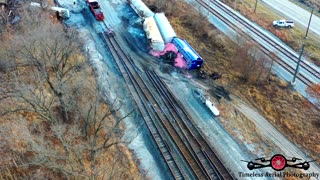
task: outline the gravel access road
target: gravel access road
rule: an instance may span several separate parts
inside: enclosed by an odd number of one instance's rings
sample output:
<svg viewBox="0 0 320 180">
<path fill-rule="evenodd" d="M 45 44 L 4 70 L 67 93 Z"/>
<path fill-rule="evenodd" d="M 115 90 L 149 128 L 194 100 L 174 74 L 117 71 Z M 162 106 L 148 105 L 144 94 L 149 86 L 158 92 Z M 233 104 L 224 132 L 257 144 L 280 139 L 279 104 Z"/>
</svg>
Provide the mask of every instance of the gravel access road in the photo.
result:
<svg viewBox="0 0 320 180">
<path fill-rule="evenodd" d="M 259 130 L 260 134 L 271 141 L 284 152 L 286 157 L 298 157 L 302 159 L 307 161 L 311 161 L 312 159 L 306 155 L 304 151 L 303 151 L 298 147 L 290 141 L 262 116 L 254 109 L 249 107 L 249 106 L 241 102 L 237 103 L 234 107 L 246 116 L 246 117 L 252 121 Z M 309 169 L 304 173 L 320 173 L 320 169 L 318 165 L 315 163 L 311 163 Z"/>
</svg>

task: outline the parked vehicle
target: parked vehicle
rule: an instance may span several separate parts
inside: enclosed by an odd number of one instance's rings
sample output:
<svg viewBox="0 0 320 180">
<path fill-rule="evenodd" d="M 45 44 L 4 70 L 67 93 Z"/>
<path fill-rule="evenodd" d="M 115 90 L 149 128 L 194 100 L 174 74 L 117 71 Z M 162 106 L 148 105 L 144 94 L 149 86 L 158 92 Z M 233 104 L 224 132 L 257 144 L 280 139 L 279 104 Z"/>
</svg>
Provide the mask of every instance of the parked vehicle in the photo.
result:
<svg viewBox="0 0 320 180">
<path fill-rule="evenodd" d="M 290 28 L 294 27 L 294 22 L 290 20 L 279 20 L 277 21 L 273 21 L 273 26 L 278 27 L 286 27 Z"/>
<path fill-rule="evenodd" d="M 101 10 L 100 6 L 97 1 L 98 0 L 86 0 L 86 2 L 90 10 L 97 20 L 100 21 L 104 20 L 104 15 L 102 11 Z"/>
<path fill-rule="evenodd" d="M 186 61 L 187 67 L 190 70 L 194 69 L 198 69 L 201 68 L 204 61 L 203 60 L 200 56 L 191 46 L 186 40 L 175 37 L 174 39 L 173 37 L 172 43 L 177 47 L 178 51 L 182 54 L 185 61 Z"/>
</svg>

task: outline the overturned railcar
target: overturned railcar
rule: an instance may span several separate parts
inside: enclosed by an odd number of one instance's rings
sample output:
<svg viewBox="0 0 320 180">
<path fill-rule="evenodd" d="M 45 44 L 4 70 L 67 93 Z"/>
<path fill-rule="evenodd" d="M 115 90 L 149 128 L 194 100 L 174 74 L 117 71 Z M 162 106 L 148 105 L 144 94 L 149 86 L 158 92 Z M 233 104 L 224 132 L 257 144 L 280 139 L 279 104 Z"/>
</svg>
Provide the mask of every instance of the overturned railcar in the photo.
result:
<svg viewBox="0 0 320 180">
<path fill-rule="evenodd" d="M 146 18 L 151 17 L 155 14 L 145 5 L 145 3 L 140 0 L 130 0 L 129 3 L 130 5 L 133 9 L 141 18 Z"/>
<path fill-rule="evenodd" d="M 174 37 L 178 37 L 177 36 L 169 21 L 166 17 L 164 13 L 156 13 L 154 16 L 156 22 L 162 36 L 165 43 L 170 43 Z"/>
<path fill-rule="evenodd" d="M 154 19 L 154 17 L 147 17 L 149 18 L 145 18 L 143 24 L 143 28 L 145 32 L 146 36 L 149 41 L 151 48 L 156 51 L 163 51 L 165 47 L 165 45 L 159 30 Z"/>
<path fill-rule="evenodd" d="M 186 40 L 175 37 L 174 39 L 173 37 L 172 43 L 177 47 L 178 51 L 182 54 L 185 61 L 186 61 L 186 65 L 189 70 L 201 68 L 204 62 L 204 61 L 200 56 L 191 46 Z"/>
</svg>

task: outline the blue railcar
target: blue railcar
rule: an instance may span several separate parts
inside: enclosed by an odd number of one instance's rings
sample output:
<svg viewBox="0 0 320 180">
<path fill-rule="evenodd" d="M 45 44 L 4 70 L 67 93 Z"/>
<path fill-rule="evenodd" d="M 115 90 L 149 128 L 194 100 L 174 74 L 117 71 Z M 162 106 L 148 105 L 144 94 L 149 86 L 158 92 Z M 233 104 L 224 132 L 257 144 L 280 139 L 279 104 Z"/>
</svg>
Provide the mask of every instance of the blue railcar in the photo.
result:
<svg viewBox="0 0 320 180">
<path fill-rule="evenodd" d="M 200 56 L 191 46 L 186 40 L 175 37 L 174 39 L 173 37 L 172 43 L 176 46 L 178 50 L 183 56 L 186 62 L 187 66 L 188 69 L 190 70 L 198 68 L 201 68 L 204 61 L 203 60 Z"/>
</svg>

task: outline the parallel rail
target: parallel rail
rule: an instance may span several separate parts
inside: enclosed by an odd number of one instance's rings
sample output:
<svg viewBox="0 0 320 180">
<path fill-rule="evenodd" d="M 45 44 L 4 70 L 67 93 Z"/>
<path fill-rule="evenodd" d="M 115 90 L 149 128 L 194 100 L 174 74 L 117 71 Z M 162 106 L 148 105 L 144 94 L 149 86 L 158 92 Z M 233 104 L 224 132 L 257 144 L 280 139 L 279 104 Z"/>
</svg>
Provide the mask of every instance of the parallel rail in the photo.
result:
<svg viewBox="0 0 320 180">
<path fill-rule="evenodd" d="M 132 86 L 135 91 L 131 90 L 131 93 L 134 93 L 135 100 L 137 99 L 145 105 L 138 109 L 142 110 L 144 107 L 154 114 L 149 118 L 155 126 L 154 127 L 160 131 L 158 125 L 160 121 L 162 126 L 173 141 L 175 145 L 184 159 L 184 160 L 191 170 L 195 178 L 200 179 L 206 179 L 201 168 L 192 154 L 190 149 L 186 146 L 184 141 L 180 137 L 174 128 L 170 125 L 168 117 L 166 115 L 165 111 L 153 96 L 150 91 L 150 87 L 148 87 L 142 79 L 137 71 L 136 71 L 132 62 L 125 54 L 118 43 L 114 38 L 104 35 L 104 38 L 112 54 L 115 60 L 120 71 L 123 75 L 129 85 L 127 86 Z M 186 178 L 176 161 L 174 166 L 168 165 L 171 172 L 176 179 Z M 166 142 L 164 141 L 164 145 L 160 149 L 161 152 L 171 152 Z M 171 159 L 175 160 L 174 156 L 175 155 L 171 154 L 172 158 Z"/>
<path fill-rule="evenodd" d="M 127 85 L 147 125 L 150 132 L 158 147 L 161 154 L 166 162 L 171 173 L 175 179 L 186 179 L 179 165 L 175 156 L 170 149 L 167 144 L 163 135 L 157 127 L 154 120 L 157 115 L 153 112 L 155 111 L 150 108 L 149 102 L 144 95 L 143 90 L 137 83 L 134 76 L 131 74 L 132 68 L 130 70 L 125 63 L 130 63 L 127 57 L 123 52 L 116 40 L 104 33 L 99 33 L 100 37 L 104 40 L 111 53 L 113 57 L 116 62 L 118 68 L 126 82 Z M 101 23 L 101 26 L 105 29 L 106 26 Z"/>
<path fill-rule="evenodd" d="M 271 46 L 276 49 L 293 62 L 297 63 L 298 59 L 298 55 L 294 53 L 283 47 L 283 45 L 269 37 L 254 26 L 249 23 L 227 8 L 220 2 L 215 0 L 210 0 L 210 2 L 216 6 L 225 13 L 236 20 L 236 21 L 249 30 L 254 34 L 262 39 Z M 247 34 L 243 29 L 239 28 L 239 25 L 234 24 L 227 18 L 221 14 L 215 9 L 210 6 L 205 0 L 195 0 L 204 7 L 215 16 L 218 18 L 231 28 L 243 36 L 248 38 L 258 43 L 260 43 L 252 37 L 247 35 Z M 270 54 L 273 54 L 268 48 L 261 44 L 259 48 L 265 54 L 276 61 L 278 64 L 292 74 L 295 72 L 295 67 L 290 66 L 286 61 L 281 59 L 280 57 L 276 58 Z M 300 68 L 302 68 L 318 79 L 320 79 L 320 74 L 318 70 L 311 66 L 302 60 Z M 315 82 L 301 73 L 300 72 L 297 76 L 303 83 L 307 85 L 314 84 Z"/>
<path fill-rule="evenodd" d="M 177 125 L 183 131 L 183 135 L 189 140 L 191 145 L 204 167 L 209 179 L 234 179 L 229 170 L 225 167 L 223 162 L 216 154 L 213 149 L 209 144 L 206 139 L 202 134 L 201 131 L 196 128 L 191 119 L 186 112 L 183 107 L 166 85 L 153 70 L 146 73 L 156 88 L 158 92 L 163 98 L 167 105 L 172 108 L 171 114 L 172 113 L 174 117 L 174 121 Z"/>
<path fill-rule="evenodd" d="M 178 114 L 181 105 L 176 103 L 174 106 L 170 105 L 173 97 L 171 93 L 171 100 L 162 99 L 163 94 L 159 93 L 157 95 L 153 93 L 160 87 L 156 86 L 151 86 L 147 84 L 136 70 L 132 61 L 124 52 L 115 38 L 105 33 L 100 33 L 101 38 L 105 41 L 121 73 L 124 78 L 129 89 L 134 98 L 139 109 L 156 143 L 172 174 L 175 179 L 189 179 L 191 174 L 192 178 L 197 179 L 233 179 L 222 170 L 224 167 L 221 161 L 213 158 L 211 147 L 208 144 L 203 146 L 203 142 L 207 143 L 203 137 L 201 144 L 199 141 L 191 132 L 196 129 L 190 130 L 187 124 L 182 121 L 184 120 L 177 120 L 182 116 Z M 163 90 L 164 93 L 170 90 Z M 101 26 L 106 26 L 103 22 Z M 201 133 L 198 131 L 196 136 Z M 178 150 L 178 154 L 174 153 Z M 184 167 L 181 163 L 185 163 Z M 185 170 L 186 166 L 189 170 Z M 166 104 L 166 106 L 161 105 Z"/>
<path fill-rule="evenodd" d="M 135 87 L 137 89 L 142 92 L 138 96 L 145 98 L 145 108 L 148 104 L 155 113 L 156 118 L 165 128 L 167 132 L 174 141 L 176 145 L 187 162 L 190 166 L 193 171 L 196 178 L 201 179 L 205 179 L 201 169 L 198 164 L 193 157 L 190 151 L 187 146 L 185 146 L 183 141 L 175 130 L 170 124 L 165 114 L 165 112 L 154 98 L 150 92 L 149 88 L 140 77 L 140 76 L 133 67 L 132 62 L 128 59 L 115 39 L 109 37 L 109 41 L 111 45 L 116 51 L 121 58 L 119 59 L 121 64 L 126 71 L 125 73 L 128 75 L 132 83 Z M 174 174 L 175 178 L 179 178 L 181 177 Z M 175 172 L 178 170 L 170 170 Z M 150 118 L 153 119 L 155 118 Z"/>
</svg>

